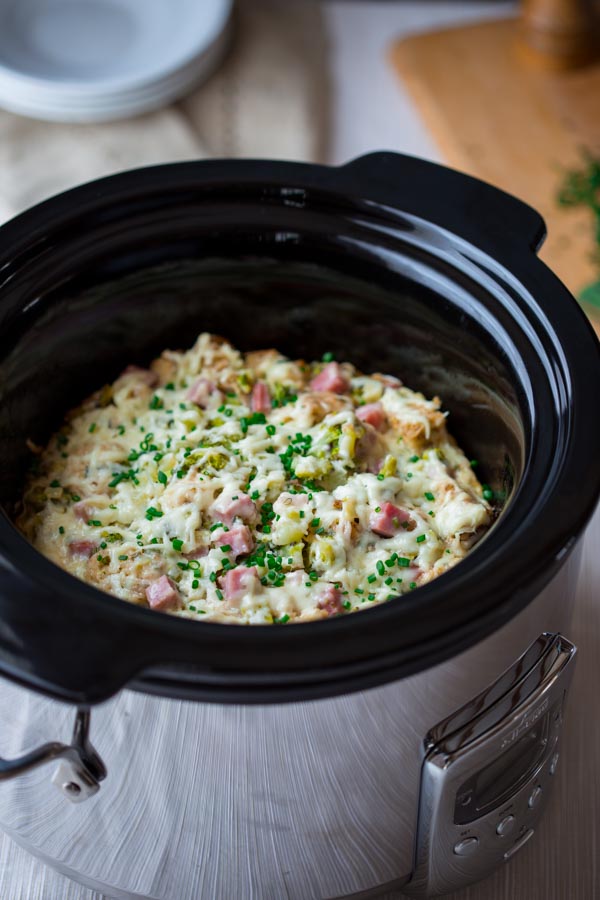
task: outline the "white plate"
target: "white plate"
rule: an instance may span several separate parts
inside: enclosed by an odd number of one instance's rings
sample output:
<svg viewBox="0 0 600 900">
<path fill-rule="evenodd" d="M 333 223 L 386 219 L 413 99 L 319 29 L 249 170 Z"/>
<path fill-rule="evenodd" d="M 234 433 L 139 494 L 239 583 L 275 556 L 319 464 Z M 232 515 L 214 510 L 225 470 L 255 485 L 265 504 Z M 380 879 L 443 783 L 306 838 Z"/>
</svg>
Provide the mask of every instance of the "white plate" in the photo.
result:
<svg viewBox="0 0 600 900">
<path fill-rule="evenodd" d="M 48 119 L 68 121 L 96 121 L 123 116 L 155 108 L 180 96 L 210 73 L 225 50 L 233 0 L 0 0 L 0 105 L 13 111 Z"/>
</svg>

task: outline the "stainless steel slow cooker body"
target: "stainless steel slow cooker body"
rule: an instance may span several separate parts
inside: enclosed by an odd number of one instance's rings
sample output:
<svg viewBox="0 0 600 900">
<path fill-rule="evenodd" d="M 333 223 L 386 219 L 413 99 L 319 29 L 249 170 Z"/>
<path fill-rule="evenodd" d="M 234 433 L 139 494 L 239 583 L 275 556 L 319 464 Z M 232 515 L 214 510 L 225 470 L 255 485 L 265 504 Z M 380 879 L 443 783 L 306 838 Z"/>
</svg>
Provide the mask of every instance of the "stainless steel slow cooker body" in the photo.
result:
<svg viewBox="0 0 600 900">
<path fill-rule="evenodd" d="M 8 678 L 56 699 L 9 685 L 4 692 L 0 778 L 24 773 L 0 785 L 0 822 L 16 839 L 57 867 L 112 896 L 183 900 L 202 897 L 319 898 L 361 895 L 393 887 L 417 896 L 434 895 L 481 878 L 531 839 L 556 769 L 560 728 L 574 651 L 567 638 L 580 538 L 599 492 L 598 426 L 586 413 L 594 401 L 600 365 L 597 341 L 571 297 L 534 255 L 544 231 L 538 215 L 514 199 L 465 176 L 410 158 L 378 153 L 338 169 L 282 163 L 228 161 L 168 166 L 115 176 L 52 199 L 0 229 L 0 437 L 5 465 L 0 480 L 4 517 L 0 524 L 0 668 Z M 27 545 L 8 521 L 26 465 L 24 439 L 44 440 L 64 409 L 129 361 L 143 362 L 165 345 L 188 345 L 202 327 L 221 332 L 246 349 L 270 344 L 296 355 L 314 356 L 328 348 L 361 366 L 399 373 L 410 385 L 442 394 L 460 443 L 481 460 L 482 475 L 505 500 L 505 509 L 489 535 L 457 569 L 409 596 L 354 616 L 293 628 L 243 628 L 181 622 L 115 601 L 59 571 Z M 63 760 L 52 785 L 48 768 L 31 768 L 50 756 Z M 74 713 L 72 703 L 81 707 L 71 744 L 67 736 Z M 64 742 L 21 757 L 50 737 Z"/>
</svg>

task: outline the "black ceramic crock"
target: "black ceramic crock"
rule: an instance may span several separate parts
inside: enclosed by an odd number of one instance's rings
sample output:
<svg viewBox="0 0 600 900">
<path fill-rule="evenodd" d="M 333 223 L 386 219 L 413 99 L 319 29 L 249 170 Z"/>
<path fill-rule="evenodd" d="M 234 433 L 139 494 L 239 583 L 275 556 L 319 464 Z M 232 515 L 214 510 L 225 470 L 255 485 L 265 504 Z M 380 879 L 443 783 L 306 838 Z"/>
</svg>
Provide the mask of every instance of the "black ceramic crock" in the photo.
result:
<svg viewBox="0 0 600 900">
<path fill-rule="evenodd" d="M 515 198 L 462 174 L 410 157 L 378 152 L 339 168 L 270 161 L 207 161 L 168 165 L 124 173 L 76 188 L 30 210 L 0 228 L 0 673 L 30 687 L 78 704 L 99 702 L 125 686 L 176 697 L 255 703 L 315 697 L 363 688 L 427 668 L 489 635 L 525 607 L 554 575 L 585 528 L 600 490 L 599 344 L 575 300 L 536 255 L 545 232 L 541 216 Z M 396 373 L 412 387 L 442 396 L 454 436 L 480 464 L 479 476 L 505 498 L 504 510 L 491 532 L 458 567 L 409 595 L 360 613 L 308 625 L 250 627 L 191 622 L 129 605 L 73 578 L 42 557 L 10 524 L 29 461 L 26 440 L 44 443 L 69 407 L 131 363 L 145 364 L 164 347 L 187 348 L 202 329 L 222 334 L 244 350 L 273 346 L 294 357 L 318 358 L 326 349 L 364 369 Z"/>
</svg>

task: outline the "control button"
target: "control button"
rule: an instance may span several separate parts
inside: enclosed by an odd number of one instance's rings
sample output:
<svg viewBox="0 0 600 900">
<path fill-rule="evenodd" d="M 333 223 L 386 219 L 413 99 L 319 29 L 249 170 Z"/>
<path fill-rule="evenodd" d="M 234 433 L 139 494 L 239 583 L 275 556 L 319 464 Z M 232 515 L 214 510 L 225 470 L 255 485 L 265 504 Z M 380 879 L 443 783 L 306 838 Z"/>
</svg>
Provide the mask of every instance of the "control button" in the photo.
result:
<svg viewBox="0 0 600 900">
<path fill-rule="evenodd" d="M 507 861 L 525 845 L 530 839 L 534 833 L 534 829 L 529 829 L 519 838 L 511 848 L 504 853 L 504 860 Z"/>
<path fill-rule="evenodd" d="M 515 825 L 515 817 L 512 815 L 508 815 L 497 825 L 496 832 L 499 836 L 503 837 L 511 833 Z"/>
<path fill-rule="evenodd" d="M 528 803 L 529 808 L 533 809 L 538 805 L 541 799 L 542 790 L 541 786 L 537 785 L 533 790 L 529 798 Z"/>
<path fill-rule="evenodd" d="M 552 758 L 549 769 L 549 773 L 552 777 L 555 774 L 559 758 L 559 754 L 557 751 Z"/>
<path fill-rule="evenodd" d="M 458 842 L 454 847 L 454 854 L 461 856 L 470 856 L 477 848 L 479 841 L 477 837 L 468 837 Z"/>
</svg>

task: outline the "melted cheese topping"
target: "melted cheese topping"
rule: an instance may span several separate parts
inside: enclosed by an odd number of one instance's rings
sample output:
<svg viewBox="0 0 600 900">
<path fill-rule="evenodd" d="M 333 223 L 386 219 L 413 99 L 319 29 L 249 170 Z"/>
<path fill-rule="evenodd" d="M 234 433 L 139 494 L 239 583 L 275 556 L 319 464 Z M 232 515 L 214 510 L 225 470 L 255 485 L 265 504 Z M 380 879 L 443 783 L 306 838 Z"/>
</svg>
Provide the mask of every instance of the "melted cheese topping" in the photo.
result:
<svg viewBox="0 0 600 900">
<path fill-rule="evenodd" d="M 300 622 L 357 611 L 395 598 L 436 577 L 462 559 L 491 521 L 491 509 L 468 461 L 447 432 L 439 401 L 409 390 L 396 379 L 380 375 L 364 376 L 347 363 L 291 361 L 273 350 L 242 354 L 220 339 L 203 333 L 189 352 L 164 352 L 148 371 L 132 367 L 73 412 L 39 457 L 26 489 L 18 526 L 43 554 L 74 575 L 122 599 L 204 621 L 258 624 Z"/>
</svg>

